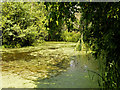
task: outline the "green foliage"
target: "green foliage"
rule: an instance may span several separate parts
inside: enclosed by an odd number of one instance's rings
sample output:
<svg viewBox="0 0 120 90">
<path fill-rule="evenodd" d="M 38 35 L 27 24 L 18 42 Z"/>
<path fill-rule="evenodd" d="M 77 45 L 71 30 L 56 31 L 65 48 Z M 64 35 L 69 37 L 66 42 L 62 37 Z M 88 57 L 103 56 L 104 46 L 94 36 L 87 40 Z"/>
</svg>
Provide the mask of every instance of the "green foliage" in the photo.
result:
<svg viewBox="0 0 120 90">
<path fill-rule="evenodd" d="M 120 3 L 88 3 L 66 2 L 51 2 L 41 3 L 19 2 L 5 2 L 3 3 L 2 12 L 2 44 L 6 47 L 20 47 L 24 46 L 31 45 L 36 41 L 50 40 L 59 40 L 72 41 L 77 42 L 79 39 L 82 32 L 83 34 L 83 39 L 85 43 L 89 44 L 89 46 L 91 46 L 93 51 L 95 51 L 94 55 L 97 56 L 95 57 L 100 56 L 105 57 L 106 63 L 105 72 L 103 73 L 104 81 L 103 83 L 104 87 L 109 88 L 120 88 L 120 72 L 119 74 L 120 66 L 120 33 L 119 29 L 120 25 L 119 26 L 120 18 L 120 10 L 119 12 L 120 7 Z M 80 23 L 78 19 L 76 22 L 75 13 L 79 11 L 80 8 L 81 14 L 82 12 L 80 21 L 81 19 Z M 70 32 L 76 28 L 79 25 L 79 28 L 80 33 Z M 68 31 L 64 31 L 62 27 L 66 24 Z M 76 23 L 78 24 L 76 27 L 73 25 Z"/>
<path fill-rule="evenodd" d="M 120 19 L 119 17 L 120 13 L 119 11 L 120 7 L 120 3 L 111 3 L 105 2 L 107 3 L 80 3 L 82 15 L 84 20 L 86 21 L 85 25 L 88 26 L 88 23 L 92 23 L 90 28 L 85 29 L 84 34 L 84 41 L 88 42 L 91 47 L 93 44 L 93 50 L 97 52 L 94 54 L 96 57 L 102 55 L 106 60 L 106 64 L 105 73 L 103 73 L 103 76 L 105 79 L 103 83 L 104 87 L 109 88 L 120 88 L 120 72 L 119 74 L 120 66 L 120 52 L 119 54 L 120 48 L 120 37 L 119 25 Z"/>
<path fill-rule="evenodd" d="M 69 32 L 66 30 L 67 31 L 62 31 L 61 37 L 64 41 L 71 42 L 77 42 L 79 39 L 81 34 L 79 33 L 81 32 L 74 32 L 76 31 Z"/>
<path fill-rule="evenodd" d="M 75 46 L 75 50 L 80 51 L 81 51 L 81 46 L 82 48 L 81 44 L 80 39 L 77 43 L 76 48 Z"/>
<path fill-rule="evenodd" d="M 4 46 L 5 47 L 12 47 L 12 48 L 16 47 L 20 47 L 32 45 L 36 40 L 43 40 L 47 35 L 47 31 L 45 27 L 44 28 L 44 23 L 46 23 L 47 22 L 45 14 L 46 14 L 46 12 L 45 7 L 43 3 L 40 3 L 40 4 L 32 2 L 33 3 L 27 2 L 4 2 L 2 5 L 3 9 L 2 7 L 2 43 Z M 43 39 L 40 38 L 42 37 Z"/>
<path fill-rule="evenodd" d="M 62 26 L 64 23 L 65 22 L 68 27 L 68 31 L 70 31 L 70 30 L 73 26 L 73 24 L 71 22 L 75 20 L 75 16 L 74 13 L 71 13 L 77 11 L 77 8 L 73 6 L 77 4 L 78 3 L 64 2 L 65 3 L 57 2 L 51 2 L 53 3 L 49 2 L 46 2 L 45 5 L 46 5 L 46 9 L 49 13 L 47 19 L 48 17 L 48 25 L 45 27 L 49 28 L 48 32 L 49 36 L 49 40 L 62 40 L 60 39 Z"/>
<path fill-rule="evenodd" d="M 89 46 L 91 46 L 93 51 L 95 51 L 94 55 L 97 57 L 97 56 L 101 56 L 104 58 L 105 56 L 106 61 L 105 66 L 106 64 L 105 72 L 103 72 L 104 81 L 103 83 L 104 87 L 109 88 L 120 88 L 120 72 L 119 74 L 120 66 L 120 55 L 119 51 L 120 47 L 120 37 L 119 25 L 120 19 L 119 17 L 120 13 L 119 8 L 120 10 L 120 3 L 107 3 L 109 2 L 103 3 L 72 3 L 74 2 L 66 3 L 60 3 L 56 2 L 54 3 L 46 3 L 47 8 L 46 9 L 50 12 L 49 16 L 49 25 L 48 23 L 49 32 L 52 34 L 49 36 L 56 36 L 52 38 L 54 38 L 57 36 L 53 33 L 52 32 L 56 31 L 55 33 L 61 33 L 61 29 L 60 28 L 60 32 L 58 32 L 60 27 L 58 29 L 58 25 L 61 26 L 62 26 L 63 22 L 61 21 L 65 21 L 66 26 L 67 24 L 68 32 L 66 31 L 65 31 L 62 36 L 64 40 L 68 40 L 72 40 L 72 37 L 70 37 L 72 34 L 68 34 L 70 30 L 72 27 L 73 29 L 73 24 L 74 20 L 75 12 L 77 12 L 77 10 L 75 10 L 75 8 L 80 7 L 80 12 L 81 10 L 82 15 L 80 23 L 80 28 L 83 28 L 81 32 L 82 34 L 83 32 L 83 39 L 85 43 L 89 44 Z M 70 39 L 67 39 L 65 38 L 68 37 L 69 36 L 69 38 Z M 66 34 L 66 37 L 65 36 Z"/>
</svg>

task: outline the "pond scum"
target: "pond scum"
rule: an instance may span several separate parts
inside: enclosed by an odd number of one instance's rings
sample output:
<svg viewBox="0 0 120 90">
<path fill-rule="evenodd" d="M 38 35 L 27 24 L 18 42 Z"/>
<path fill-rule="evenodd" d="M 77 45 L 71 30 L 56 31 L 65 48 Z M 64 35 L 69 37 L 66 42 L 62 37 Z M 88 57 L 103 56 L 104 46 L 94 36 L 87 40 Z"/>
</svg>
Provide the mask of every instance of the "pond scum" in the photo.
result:
<svg viewBox="0 0 120 90">
<path fill-rule="evenodd" d="M 64 71 L 66 71 L 67 67 L 69 67 L 69 62 L 70 64 L 69 57 L 72 51 L 74 51 L 74 45 L 75 47 L 76 43 L 67 43 L 63 42 L 59 43 L 51 42 L 47 42 L 42 45 L 41 45 L 34 47 L 17 48 L 13 49 L 3 49 L 2 52 L 2 76 L 3 86 L 1 86 L 6 88 L 10 87 L 17 88 L 23 87 L 27 87 L 27 88 L 31 87 L 35 87 L 35 85 L 31 83 L 30 82 L 38 80 L 38 79 L 41 80 L 52 77 L 53 76 L 57 75 Z M 19 81 L 19 80 L 21 80 L 20 83 L 24 83 L 19 86 Z M 10 83 L 15 83 L 15 81 L 18 85 L 12 84 Z M 17 82 L 17 77 L 19 77 L 18 80 Z M 32 85 L 29 85 L 30 84 Z"/>
</svg>

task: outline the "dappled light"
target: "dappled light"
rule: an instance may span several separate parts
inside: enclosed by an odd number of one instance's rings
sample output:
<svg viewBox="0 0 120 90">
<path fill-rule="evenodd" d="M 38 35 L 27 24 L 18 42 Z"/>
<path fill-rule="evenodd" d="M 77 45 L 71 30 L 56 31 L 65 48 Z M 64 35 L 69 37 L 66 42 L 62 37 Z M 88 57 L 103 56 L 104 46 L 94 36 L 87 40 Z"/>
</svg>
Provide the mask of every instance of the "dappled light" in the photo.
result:
<svg viewBox="0 0 120 90">
<path fill-rule="evenodd" d="M 120 13 L 119 8 L 120 10 L 120 3 L 112 2 L 58 2 L 11 2 L 1 2 L 2 8 L 0 13 L 1 17 L 0 41 L 0 53 L 1 57 L 0 57 L 2 61 L 0 62 L 1 66 L 2 85 L 0 88 L 100 88 L 110 90 L 108 89 L 120 88 L 120 55 L 119 51 L 120 47 L 120 30 L 119 32 L 120 24 L 119 26 L 120 19 L 119 17 Z"/>
</svg>

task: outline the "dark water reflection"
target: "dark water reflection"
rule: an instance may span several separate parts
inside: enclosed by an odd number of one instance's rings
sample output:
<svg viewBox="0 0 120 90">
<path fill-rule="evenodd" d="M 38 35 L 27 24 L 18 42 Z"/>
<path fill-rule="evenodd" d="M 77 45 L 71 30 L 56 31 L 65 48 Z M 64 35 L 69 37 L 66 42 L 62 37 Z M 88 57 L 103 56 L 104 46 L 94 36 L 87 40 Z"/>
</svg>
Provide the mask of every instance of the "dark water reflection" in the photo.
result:
<svg viewBox="0 0 120 90">
<path fill-rule="evenodd" d="M 90 70 L 97 72 L 98 73 L 99 73 L 98 66 L 97 60 L 96 62 L 93 57 L 89 54 L 85 55 L 79 55 L 70 57 L 70 67 L 66 70 L 68 71 L 64 72 L 61 74 L 55 77 L 51 77 L 53 78 L 37 81 L 40 83 L 36 85 L 38 86 L 36 87 L 41 88 L 97 88 L 99 87 L 98 82 L 99 77 L 95 74 L 87 71 Z"/>
</svg>

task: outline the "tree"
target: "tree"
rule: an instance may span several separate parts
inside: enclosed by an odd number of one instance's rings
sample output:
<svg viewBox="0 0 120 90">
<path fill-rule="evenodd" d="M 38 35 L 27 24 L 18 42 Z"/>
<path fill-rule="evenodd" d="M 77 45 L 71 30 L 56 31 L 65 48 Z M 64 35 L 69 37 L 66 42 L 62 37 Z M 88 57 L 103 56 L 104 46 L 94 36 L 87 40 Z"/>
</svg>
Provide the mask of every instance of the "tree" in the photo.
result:
<svg viewBox="0 0 120 90">
<path fill-rule="evenodd" d="M 40 4 L 32 2 L 33 3 L 27 2 L 5 2 L 3 3 L 2 14 L 2 44 L 6 47 L 20 47 L 32 45 L 36 40 L 35 39 L 39 40 L 41 38 L 45 38 L 47 34 L 46 28 L 44 27 L 44 23 L 48 22 L 45 20 L 46 18 L 45 16 L 46 12 L 45 8 L 44 3 L 40 3 Z"/>
<path fill-rule="evenodd" d="M 119 51 L 120 47 L 119 43 L 120 37 L 119 39 L 120 34 L 119 27 L 120 18 L 119 20 L 120 10 L 119 12 L 120 7 L 120 3 L 107 3 L 109 2 L 103 3 L 72 3 L 74 2 L 66 3 L 60 3 L 56 2 L 58 3 L 46 3 L 47 8 L 50 4 L 51 5 L 50 10 L 50 14 L 48 28 L 49 26 L 50 30 L 49 32 L 52 32 L 57 26 L 56 20 L 59 24 L 59 21 L 65 21 L 69 30 L 70 24 L 69 20 L 71 19 L 72 23 L 73 21 L 74 15 L 77 10 L 78 9 L 74 10 L 74 8 L 80 7 L 80 10 L 82 14 L 81 24 L 83 23 L 84 30 L 83 33 L 84 31 L 83 39 L 84 37 L 84 42 L 86 42 L 91 46 L 93 46 L 92 50 L 96 52 L 93 54 L 97 57 L 102 55 L 104 57 L 105 55 L 106 65 L 105 71 L 103 76 L 104 78 L 104 87 L 111 88 L 115 87 L 120 88 L 120 72 L 119 74 L 120 66 L 120 55 Z M 61 19 L 58 20 L 57 16 L 58 17 Z M 55 20 L 54 18 L 55 16 Z M 53 33 L 52 35 L 54 35 Z"/>
<path fill-rule="evenodd" d="M 120 10 L 120 3 L 111 3 L 105 2 L 107 3 L 80 3 L 79 5 L 81 6 L 81 10 L 83 18 L 84 19 L 88 21 L 89 23 L 91 22 L 92 24 L 90 28 L 89 29 L 85 29 L 84 34 L 84 41 L 87 41 L 90 45 L 94 45 L 94 46 L 93 50 L 96 51 L 95 55 L 96 57 L 102 55 L 102 56 L 105 55 L 106 61 L 106 66 L 104 74 L 105 79 L 104 86 L 108 88 L 120 88 L 120 72 L 119 74 L 120 66 L 120 55 L 119 51 L 120 47 L 119 43 L 120 37 L 119 25 L 120 19 L 119 17 L 120 13 L 119 8 Z M 87 26 L 87 23 L 86 24 Z"/>
<path fill-rule="evenodd" d="M 48 29 L 49 27 L 49 40 L 60 40 L 61 30 L 63 23 L 65 22 L 68 27 L 69 32 L 71 30 L 69 29 L 73 27 L 73 25 L 71 22 L 71 21 L 73 22 L 75 20 L 75 16 L 74 14 L 77 10 L 78 9 L 74 6 L 78 3 L 65 2 L 67 3 L 55 2 L 50 3 L 52 2 L 47 2 L 45 3 L 46 7 L 46 11 L 47 9 L 49 13 L 48 18 L 48 22 L 49 22 L 47 26 Z"/>
</svg>

